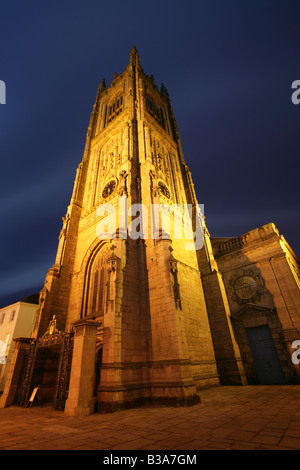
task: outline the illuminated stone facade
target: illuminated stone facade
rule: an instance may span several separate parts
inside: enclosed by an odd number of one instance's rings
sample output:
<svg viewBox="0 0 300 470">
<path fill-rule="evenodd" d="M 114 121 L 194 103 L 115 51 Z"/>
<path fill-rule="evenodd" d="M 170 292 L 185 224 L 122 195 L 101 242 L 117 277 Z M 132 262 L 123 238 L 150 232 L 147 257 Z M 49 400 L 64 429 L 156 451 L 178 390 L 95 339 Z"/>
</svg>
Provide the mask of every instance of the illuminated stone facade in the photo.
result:
<svg viewBox="0 0 300 470">
<path fill-rule="evenodd" d="M 94 411 L 107 411 L 143 403 L 197 404 L 202 387 L 224 384 L 242 385 L 257 379 L 246 336 L 246 327 L 270 326 L 286 381 L 296 381 L 297 372 L 290 359 L 290 341 L 299 338 L 299 263 L 287 244 L 271 224 L 236 239 L 211 239 L 202 217 L 203 245 L 201 249 L 187 249 L 185 236 L 165 238 L 162 230 L 158 228 L 155 237 L 129 237 L 127 228 L 137 214 L 129 213 L 127 225 L 117 224 L 113 236 L 99 238 L 99 222 L 106 220 L 104 215 L 99 216 L 98 208 L 104 204 L 111 204 L 120 220 L 120 197 L 126 197 L 128 208 L 141 203 L 150 215 L 154 204 L 182 207 L 189 204 L 195 209 L 197 201 L 191 176 L 184 159 L 178 131 L 169 96 L 164 84 L 159 91 L 153 78 L 146 75 L 140 65 L 137 50 L 133 47 L 130 53 L 130 63 L 122 74 L 116 75 L 107 89 L 103 79 L 99 88 L 90 120 L 83 159 L 78 167 L 71 201 L 63 221 L 55 263 L 48 273 L 42 290 L 33 337 L 40 338 L 46 331 L 51 320 L 55 314 L 58 331 L 75 333 L 69 391 L 64 412 L 70 415 L 87 414 Z M 152 233 L 151 217 L 142 222 L 144 232 Z M 10 396 L 8 383 L 6 396 Z"/>
<path fill-rule="evenodd" d="M 250 345 L 246 330 L 267 327 L 271 334 L 278 357 L 282 375 L 281 382 L 278 378 L 278 383 L 299 383 L 300 365 L 293 364 L 291 357 L 295 350 L 292 346 L 293 342 L 300 339 L 300 276 L 299 261 L 284 237 L 280 235 L 274 224 L 270 223 L 262 227 L 255 229 L 244 235 L 237 238 L 212 239 L 213 251 L 226 287 L 231 313 L 231 320 L 242 357 L 247 379 L 249 384 L 264 383 L 257 372 Z M 267 368 L 269 361 L 265 358 Z"/>
</svg>

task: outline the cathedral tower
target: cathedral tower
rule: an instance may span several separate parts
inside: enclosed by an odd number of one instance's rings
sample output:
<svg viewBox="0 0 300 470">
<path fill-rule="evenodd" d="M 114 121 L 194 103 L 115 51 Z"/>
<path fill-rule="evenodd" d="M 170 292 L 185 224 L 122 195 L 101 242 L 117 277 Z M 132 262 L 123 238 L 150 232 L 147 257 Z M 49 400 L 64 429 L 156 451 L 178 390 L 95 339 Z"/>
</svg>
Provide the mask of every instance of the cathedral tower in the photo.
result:
<svg viewBox="0 0 300 470">
<path fill-rule="evenodd" d="M 159 91 L 152 77 L 146 75 L 140 65 L 138 51 L 133 47 L 130 53 L 130 63 L 120 75 L 115 74 L 112 82 L 107 89 L 103 80 L 98 90 L 88 129 L 83 159 L 77 170 L 72 197 L 63 221 L 55 264 L 47 273 L 45 284 L 40 295 L 40 303 L 34 331 L 34 338 L 43 336 L 54 314 L 58 331 L 69 331 L 75 329 L 75 336 L 69 395 L 65 411 L 70 414 L 88 413 L 96 400 L 98 410 L 111 410 L 120 406 L 146 402 L 192 404 L 200 401 L 197 391 L 202 387 L 218 384 L 220 374 L 224 376 L 226 383 L 243 383 L 241 362 L 228 319 L 229 310 L 221 277 L 218 272 L 203 218 L 197 207 L 197 202 L 190 173 L 184 159 L 178 131 L 169 96 L 164 84 Z M 189 230 L 197 234 L 195 227 L 201 228 L 201 246 L 190 245 L 182 223 L 185 207 L 192 207 L 192 225 Z M 222 349 L 214 316 L 224 325 L 222 333 L 227 348 Z M 92 364 L 91 371 L 85 377 L 85 364 Z M 88 393 L 84 388 L 87 381 L 93 381 Z M 204 286 L 211 294 L 205 299 Z M 168 221 L 173 228 L 167 234 Z M 165 211 L 155 211 L 161 205 Z"/>
<path fill-rule="evenodd" d="M 168 93 L 164 84 L 159 91 L 153 77 L 145 74 L 140 64 L 137 50 L 134 46 L 130 53 L 130 61 L 124 72 L 115 76 L 107 89 L 103 79 L 99 87 L 89 124 L 83 158 L 77 169 L 73 192 L 61 229 L 55 263 L 47 273 L 44 286 L 40 293 L 39 306 L 32 338 L 17 338 L 0 406 L 26 405 L 34 390 L 39 390 L 40 399 L 72 416 L 85 415 L 96 411 L 108 411 L 143 403 L 164 403 L 187 405 L 200 402 L 201 388 L 219 384 L 230 385 L 300 383 L 298 352 L 293 352 L 299 343 L 300 319 L 300 262 L 272 222 L 236 238 L 211 238 L 204 221 L 203 210 L 198 204 L 190 172 L 184 158 L 176 122 Z"/>
</svg>

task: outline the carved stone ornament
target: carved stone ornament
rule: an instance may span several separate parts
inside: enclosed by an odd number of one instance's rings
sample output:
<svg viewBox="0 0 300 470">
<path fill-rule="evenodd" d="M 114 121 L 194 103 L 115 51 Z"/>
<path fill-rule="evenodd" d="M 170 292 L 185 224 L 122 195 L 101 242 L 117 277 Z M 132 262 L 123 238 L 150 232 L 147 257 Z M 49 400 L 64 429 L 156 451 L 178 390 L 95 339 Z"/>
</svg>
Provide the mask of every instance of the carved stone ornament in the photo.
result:
<svg viewBox="0 0 300 470">
<path fill-rule="evenodd" d="M 59 240 L 64 237 L 66 237 L 67 230 L 64 228 L 62 228 L 59 236 Z"/>
<path fill-rule="evenodd" d="M 227 285 L 228 294 L 234 301 L 241 305 L 246 304 L 250 302 L 254 303 L 260 301 L 261 298 L 264 292 L 264 283 L 263 279 L 259 273 L 253 270 L 247 269 L 243 269 L 242 273 L 234 274 L 229 281 Z"/>
<path fill-rule="evenodd" d="M 156 176 L 155 174 L 151 169 L 149 173 L 150 174 L 151 186 L 151 193 L 153 198 L 156 198 L 157 196 L 157 187 Z"/>
<path fill-rule="evenodd" d="M 174 257 L 172 253 L 173 249 L 170 245 L 169 249 L 170 253 L 169 261 L 169 265 L 171 273 L 173 273 L 173 274 L 177 272 L 177 261 Z"/>
<path fill-rule="evenodd" d="M 119 175 L 120 179 L 119 184 L 119 190 L 118 192 L 119 196 L 127 196 L 126 179 L 128 175 L 126 171 L 124 170 L 122 171 L 121 171 Z"/>
<path fill-rule="evenodd" d="M 159 181 L 158 184 L 158 191 L 160 195 L 168 199 L 170 199 L 170 193 L 166 185 L 161 181 Z"/>
<path fill-rule="evenodd" d="M 70 218 L 70 215 L 67 213 L 64 217 L 62 217 L 64 227 L 66 224 L 67 224 Z"/>
<path fill-rule="evenodd" d="M 46 277 L 49 276 L 58 277 L 59 275 L 59 266 L 56 264 L 54 264 L 48 271 Z"/>
<path fill-rule="evenodd" d="M 66 217 L 62 217 L 63 225 L 63 226 L 60 233 L 59 238 L 60 240 L 62 237 L 66 237 L 67 231 L 67 227 L 70 219 L 70 215 L 68 213 L 64 216 Z"/>
<path fill-rule="evenodd" d="M 54 314 L 53 317 L 49 324 L 48 328 L 47 332 L 48 330 L 49 335 L 53 335 L 55 332 L 59 332 L 58 331 L 56 327 L 56 319 Z"/>
<path fill-rule="evenodd" d="M 172 246 L 169 246 L 170 255 L 169 260 L 169 265 L 171 276 L 171 280 L 173 288 L 174 301 L 175 301 L 176 308 L 182 310 L 181 299 L 180 291 L 180 287 L 178 282 L 178 278 L 177 261 L 174 257 L 172 253 L 173 249 Z"/>
<path fill-rule="evenodd" d="M 48 327 L 46 331 L 42 337 L 38 339 L 38 343 L 47 344 L 45 343 L 49 344 L 58 341 L 56 340 L 64 335 L 64 333 L 58 330 L 56 324 L 56 318 L 54 314 L 52 318 L 52 319 L 49 323 Z"/>
<path fill-rule="evenodd" d="M 111 254 L 109 258 L 107 260 L 108 272 L 110 273 L 116 271 L 117 267 L 117 261 L 118 259 L 114 251 L 116 247 L 116 246 L 112 244 L 110 248 L 111 250 Z"/>
</svg>

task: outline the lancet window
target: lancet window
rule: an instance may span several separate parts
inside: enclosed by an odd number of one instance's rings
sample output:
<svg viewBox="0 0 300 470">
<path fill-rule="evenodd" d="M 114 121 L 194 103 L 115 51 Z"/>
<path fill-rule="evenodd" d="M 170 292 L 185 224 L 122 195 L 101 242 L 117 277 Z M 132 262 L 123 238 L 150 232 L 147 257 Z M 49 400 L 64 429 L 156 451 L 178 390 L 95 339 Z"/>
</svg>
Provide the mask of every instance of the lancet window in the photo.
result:
<svg viewBox="0 0 300 470">
<path fill-rule="evenodd" d="M 111 103 L 110 102 L 107 108 L 106 123 L 107 125 L 115 119 L 123 110 L 123 97 L 124 96 L 120 95 Z"/>
</svg>

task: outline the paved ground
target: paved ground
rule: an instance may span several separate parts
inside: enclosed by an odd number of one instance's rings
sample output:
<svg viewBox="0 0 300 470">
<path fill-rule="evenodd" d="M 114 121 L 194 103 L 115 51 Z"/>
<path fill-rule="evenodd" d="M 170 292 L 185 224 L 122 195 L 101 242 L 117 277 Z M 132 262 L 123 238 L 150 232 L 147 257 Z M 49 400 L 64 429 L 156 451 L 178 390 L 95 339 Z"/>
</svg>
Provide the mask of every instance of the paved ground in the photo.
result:
<svg viewBox="0 0 300 470">
<path fill-rule="evenodd" d="M 218 387 L 201 391 L 201 404 L 190 407 L 143 407 L 106 414 L 96 414 L 81 418 L 66 417 L 63 412 L 55 411 L 47 407 L 33 407 L 29 409 L 18 407 L 0 409 L 0 422 L 1 428 L 0 449 L 49 450 L 59 449 L 66 450 L 95 449 L 102 450 L 136 450 L 140 449 L 153 450 L 252 449 L 300 449 L 300 386 L 246 386 L 244 387 Z"/>
</svg>

